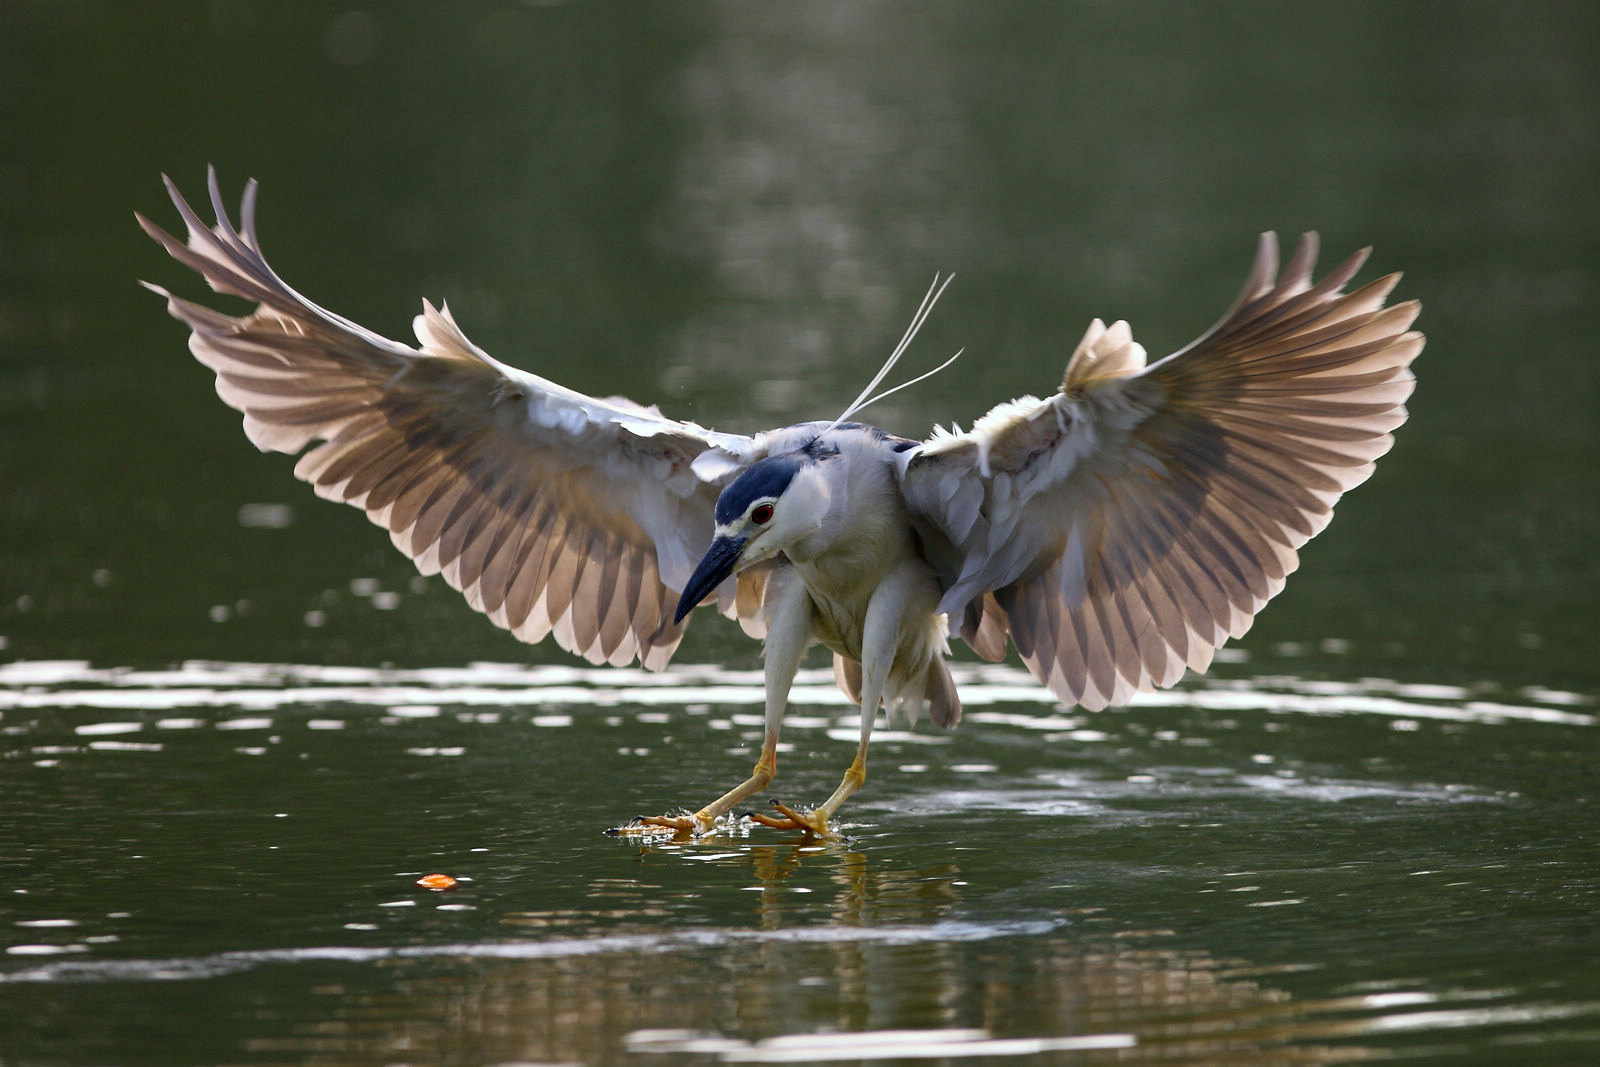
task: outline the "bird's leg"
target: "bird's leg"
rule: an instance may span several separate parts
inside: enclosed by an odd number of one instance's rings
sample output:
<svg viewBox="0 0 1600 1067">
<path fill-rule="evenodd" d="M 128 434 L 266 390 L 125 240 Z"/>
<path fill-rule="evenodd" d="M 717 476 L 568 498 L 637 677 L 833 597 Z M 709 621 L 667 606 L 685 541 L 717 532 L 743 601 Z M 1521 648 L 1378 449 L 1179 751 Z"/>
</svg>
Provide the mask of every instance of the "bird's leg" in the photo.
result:
<svg viewBox="0 0 1600 1067">
<path fill-rule="evenodd" d="M 811 604 L 802 583 L 795 581 L 782 591 L 770 622 L 764 647 L 765 681 L 764 739 L 761 754 L 749 778 L 690 816 L 656 816 L 640 818 L 634 825 L 643 828 L 668 828 L 683 832 L 708 833 L 716 820 L 749 797 L 764 790 L 776 775 L 776 754 L 782 720 L 793 681 L 810 638 Z"/>
<path fill-rule="evenodd" d="M 761 754 L 749 778 L 690 816 L 648 816 L 637 819 L 635 825 L 646 828 L 667 828 L 683 832 L 708 833 L 718 818 L 749 797 L 764 790 L 776 774 L 776 751 L 778 740 L 778 732 L 774 724 L 769 726 L 765 733 Z"/>
<path fill-rule="evenodd" d="M 775 800 L 771 804 L 783 817 L 777 818 L 755 814 L 751 817 L 764 824 L 782 829 L 800 829 L 816 835 L 828 833 L 828 821 L 838 809 L 866 780 L 866 755 L 877 712 L 876 700 L 881 699 L 882 681 L 873 694 L 874 703 L 867 704 L 868 685 L 864 680 L 860 739 L 855 757 L 839 785 L 826 801 L 810 812 L 801 813 Z"/>
<path fill-rule="evenodd" d="M 826 834 L 829 820 L 849 797 L 865 782 L 867 750 L 894 656 L 899 643 L 901 622 L 909 595 L 919 578 L 915 572 L 902 567 L 894 570 L 883 581 L 869 602 L 863 629 L 862 650 L 862 671 L 859 742 L 855 757 L 839 785 L 826 801 L 810 812 L 801 813 L 774 800 L 773 805 L 781 814 L 782 818 L 756 816 L 757 820 L 774 828 L 801 829 L 817 835 Z"/>
</svg>

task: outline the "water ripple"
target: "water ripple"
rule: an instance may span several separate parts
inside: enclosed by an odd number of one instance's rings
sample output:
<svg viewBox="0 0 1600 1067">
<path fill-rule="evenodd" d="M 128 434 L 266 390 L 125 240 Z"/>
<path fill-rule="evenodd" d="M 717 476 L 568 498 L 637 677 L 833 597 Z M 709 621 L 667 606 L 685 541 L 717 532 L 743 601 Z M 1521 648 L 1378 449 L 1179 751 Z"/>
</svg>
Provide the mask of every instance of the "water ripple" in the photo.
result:
<svg viewBox="0 0 1600 1067">
<path fill-rule="evenodd" d="M 0 665 L 0 710 L 64 707 L 153 710 L 224 707 L 261 711 L 300 705 L 336 703 L 390 707 L 398 715 L 435 714 L 440 706 L 762 705 L 765 691 L 761 672 L 708 665 L 675 665 L 658 674 L 640 669 L 475 663 L 462 667 L 399 670 L 344 666 L 192 661 L 171 669 L 96 668 L 84 661 L 21 661 Z M 1600 716 L 1575 708 L 1595 705 L 1591 696 L 1536 687 L 1520 691 L 1521 701 L 1476 699 L 1461 687 L 1377 679 L 1343 681 L 1274 675 L 1248 679 L 1196 678 L 1177 689 L 1135 697 L 1134 707 L 1180 706 L 1223 711 L 1260 710 L 1275 714 L 1366 715 L 1488 724 L 1521 722 L 1594 727 Z M 1020 703 L 1059 708 L 1059 702 L 1024 671 L 1007 665 L 953 664 L 952 671 L 968 709 Z M 797 705 L 847 706 L 849 702 L 833 684 L 830 670 L 801 670 L 790 698 Z M 975 711 L 968 718 L 1044 730 L 1075 730 L 1085 725 L 1080 716 L 1037 716 Z M 139 724 L 103 723 L 79 729 L 103 732 L 140 729 Z M 262 719 L 238 719 L 232 728 L 249 729 Z"/>
<path fill-rule="evenodd" d="M 941 922 L 873 927 L 815 926 L 761 930 L 739 929 L 708 929 L 620 934 L 550 940 L 391 946 L 315 946 L 279 949 L 232 951 L 185 958 L 63 960 L 0 973 L 0 984 L 73 982 L 198 980 L 241 972 L 263 966 L 329 961 L 361 964 L 414 959 L 526 960 L 584 957 L 611 953 L 648 954 L 754 944 L 824 944 L 890 945 L 941 944 L 1047 934 L 1065 924 L 1059 920 L 1024 920 L 990 923 L 950 920 Z M 415 902 L 405 900 L 382 906 L 410 905 Z"/>
</svg>

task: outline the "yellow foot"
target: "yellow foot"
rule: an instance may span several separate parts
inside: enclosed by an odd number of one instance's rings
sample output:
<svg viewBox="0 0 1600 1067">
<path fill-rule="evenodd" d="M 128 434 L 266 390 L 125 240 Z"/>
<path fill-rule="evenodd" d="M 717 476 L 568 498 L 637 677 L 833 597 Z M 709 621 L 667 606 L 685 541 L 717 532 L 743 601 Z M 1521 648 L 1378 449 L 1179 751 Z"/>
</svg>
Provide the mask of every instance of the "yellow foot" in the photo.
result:
<svg viewBox="0 0 1600 1067">
<path fill-rule="evenodd" d="M 653 835 L 668 831 L 680 835 L 709 833 L 715 821 L 701 813 L 693 815 L 667 816 L 637 816 L 624 825 L 608 829 L 606 833 L 612 835 Z"/>
<path fill-rule="evenodd" d="M 772 800 L 770 805 L 781 814 L 781 818 L 754 812 L 746 813 L 747 817 L 761 824 L 775 829 L 792 830 L 800 830 L 816 836 L 825 836 L 829 834 L 827 813 L 820 811 L 802 814 L 776 800 Z"/>
</svg>

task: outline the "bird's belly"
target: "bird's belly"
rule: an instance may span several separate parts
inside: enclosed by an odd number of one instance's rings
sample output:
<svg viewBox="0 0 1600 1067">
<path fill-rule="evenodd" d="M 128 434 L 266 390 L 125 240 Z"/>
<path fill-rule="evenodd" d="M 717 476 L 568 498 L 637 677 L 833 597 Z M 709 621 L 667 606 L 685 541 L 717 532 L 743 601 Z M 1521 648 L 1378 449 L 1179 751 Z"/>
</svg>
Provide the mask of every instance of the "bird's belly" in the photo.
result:
<svg viewBox="0 0 1600 1067">
<path fill-rule="evenodd" d="M 870 602 L 881 587 L 879 583 L 864 583 L 856 588 L 848 588 L 844 595 L 821 591 L 808 581 L 807 589 L 813 604 L 812 631 L 814 639 L 832 651 L 862 663 L 865 626 Z M 900 616 L 895 627 L 897 638 L 893 661 L 926 661 L 932 645 L 942 645 L 943 625 L 937 623 L 934 611 L 939 595 L 937 583 L 930 570 L 914 582 L 915 591 L 898 598 L 892 609 Z M 804 568 L 798 568 L 804 581 Z M 930 643 L 928 633 L 935 635 Z"/>
<path fill-rule="evenodd" d="M 865 614 L 865 604 L 858 610 L 852 610 L 851 606 L 812 593 L 814 611 L 812 622 L 814 638 L 832 651 L 857 661 L 861 661 Z"/>
</svg>

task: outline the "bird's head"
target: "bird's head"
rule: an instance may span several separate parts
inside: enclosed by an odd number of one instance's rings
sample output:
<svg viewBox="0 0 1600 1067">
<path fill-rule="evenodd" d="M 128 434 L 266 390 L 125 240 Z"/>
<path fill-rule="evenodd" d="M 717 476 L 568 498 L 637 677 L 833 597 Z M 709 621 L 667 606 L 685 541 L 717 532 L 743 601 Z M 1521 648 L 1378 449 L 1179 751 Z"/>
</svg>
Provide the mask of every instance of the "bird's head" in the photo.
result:
<svg viewBox="0 0 1600 1067">
<path fill-rule="evenodd" d="M 824 466 L 827 457 L 810 448 L 769 457 L 752 465 L 722 491 L 716 504 L 714 540 L 684 589 L 675 613 L 675 622 L 681 620 L 731 574 L 802 544 L 820 532 L 831 507 L 832 493 Z"/>
</svg>

